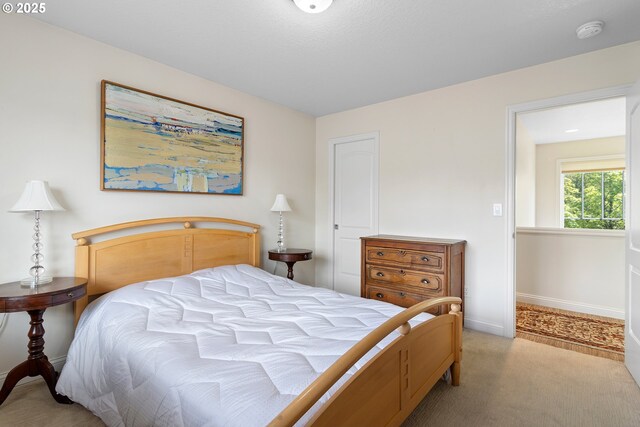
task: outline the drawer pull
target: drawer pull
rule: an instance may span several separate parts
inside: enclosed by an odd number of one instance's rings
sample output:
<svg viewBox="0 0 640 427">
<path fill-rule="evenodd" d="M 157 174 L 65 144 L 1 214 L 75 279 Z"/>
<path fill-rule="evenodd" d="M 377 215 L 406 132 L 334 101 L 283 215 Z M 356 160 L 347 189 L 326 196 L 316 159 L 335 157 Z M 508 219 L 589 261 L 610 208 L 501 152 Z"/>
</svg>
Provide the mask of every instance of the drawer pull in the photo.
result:
<svg viewBox="0 0 640 427">
<path fill-rule="evenodd" d="M 385 276 L 384 275 L 382 272 L 378 272 L 377 271 L 376 276 L 381 277 Z"/>
<path fill-rule="evenodd" d="M 422 279 L 421 282 L 423 284 L 428 284 L 431 282 L 427 279 Z"/>
<path fill-rule="evenodd" d="M 420 259 L 424 262 L 429 262 L 429 258 L 426 256 L 424 256 Z"/>
<path fill-rule="evenodd" d="M 73 298 L 74 295 L 73 292 L 68 292 L 67 295 L 67 297 L 72 298 Z"/>
<path fill-rule="evenodd" d="M 380 251 L 376 253 L 376 255 L 381 257 L 384 256 L 384 253 Z"/>
<path fill-rule="evenodd" d="M 405 293 L 404 292 L 400 292 L 399 295 L 401 297 L 405 297 Z"/>
<path fill-rule="evenodd" d="M 385 296 L 381 293 L 376 293 L 376 297 L 378 298 L 382 298 Z"/>
</svg>

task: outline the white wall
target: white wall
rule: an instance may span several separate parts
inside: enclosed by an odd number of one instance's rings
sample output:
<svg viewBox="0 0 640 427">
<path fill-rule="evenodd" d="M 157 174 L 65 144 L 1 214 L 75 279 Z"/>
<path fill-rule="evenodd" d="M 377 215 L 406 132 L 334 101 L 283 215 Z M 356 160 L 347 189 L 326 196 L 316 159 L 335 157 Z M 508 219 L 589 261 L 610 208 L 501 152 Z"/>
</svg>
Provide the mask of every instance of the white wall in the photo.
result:
<svg viewBox="0 0 640 427">
<path fill-rule="evenodd" d="M 515 186 L 516 226 L 535 226 L 536 196 L 536 146 L 528 131 L 518 116 L 516 118 L 516 148 L 515 152 L 516 160 L 515 172 L 516 170 Z"/>
<path fill-rule="evenodd" d="M 566 159 L 619 155 L 625 156 L 625 136 L 620 136 L 613 137 L 545 144 L 536 145 L 536 162 L 535 179 L 536 203 L 535 201 L 536 217 L 535 227 L 563 227 L 560 202 L 560 191 L 558 161 Z M 526 225 L 515 223 L 519 225 Z"/>
<path fill-rule="evenodd" d="M 507 299 L 507 240 L 506 217 L 492 217 L 492 203 L 505 202 L 506 184 L 506 148 L 507 106 L 574 93 L 632 83 L 640 77 L 640 41 L 498 75 L 319 118 L 316 130 L 316 281 L 320 284 L 330 284 L 330 251 L 327 234 L 330 218 L 328 195 L 328 139 L 380 130 L 380 233 L 387 233 L 439 237 L 462 238 L 467 240 L 466 285 L 469 291 L 465 309 L 466 326 L 499 334 L 503 334 Z"/>
<path fill-rule="evenodd" d="M 517 230 L 516 248 L 517 254 L 516 271 L 517 297 L 519 301 L 575 311 L 624 319 L 625 293 L 624 263 L 625 255 L 624 232 L 604 230 L 564 230 L 537 228 L 521 228 Z"/>
<path fill-rule="evenodd" d="M 45 265 L 53 275 L 73 275 L 74 243 L 70 236 L 72 232 L 125 221 L 156 217 L 198 215 L 234 218 L 262 225 L 262 248 L 275 247 L 278 215 L 269 211 L 277 192 L 285 193 L 293 210 L 286 214 L 287 243 L 296 247 L 314 248 L 315 118 L 231 89 L 147 59 L 23 16 L 0 14 L 0 54 L 2 65 L 0 69 L 0 139 L 4 154 L 0 158 L 0 283 L 18 280 L 27 274 L 31 252 L 32 216 L 6 212 L 18 199 L 26 181 L 32 179 L 48 180 L 58 200 L 66 207 L 67 212 L 44 213 Z M 99 185 L 100 82 L 102 78 L 245 117 L 244 196 L 229 196 L 127 192 L 100 192 Z M 26 357 L 28 317 L 25 313 L 10 314 L 5 330 L 0 333 L 0 376 Z M 65 355 L 72 335 L 72 305 L 64 305 L 45 312 L 46 344 L 45 351 L 51 360 Z M 313 284 L 315 271 L 311 261 L 296 264 L 296 280 Z M 262 263 L 271 272 L 274 264 L 267 260 Z M 278 271 L 280 275 L 287 273 L 283 264 Z"/>
</svg>

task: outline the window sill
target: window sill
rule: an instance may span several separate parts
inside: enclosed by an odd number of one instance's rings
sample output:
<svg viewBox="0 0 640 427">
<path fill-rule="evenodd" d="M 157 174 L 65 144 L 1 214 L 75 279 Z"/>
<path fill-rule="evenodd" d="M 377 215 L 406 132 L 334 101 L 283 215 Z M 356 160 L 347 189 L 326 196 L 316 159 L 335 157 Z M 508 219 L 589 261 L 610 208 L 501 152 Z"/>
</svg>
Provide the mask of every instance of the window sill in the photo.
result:
<svg viewBox="0 0 640 427">
<path fill-rule="evenodd" d="M 585 236 L 608 237 L 618 237 L 623 238 L 625 235 L 625 230 L 615 230 L 593 229 L 572 229 L 564 228 L 542 227 L 517 227 L 516 232 L 520 234 L 536 234 L 559 235 Z"/>
</svg>

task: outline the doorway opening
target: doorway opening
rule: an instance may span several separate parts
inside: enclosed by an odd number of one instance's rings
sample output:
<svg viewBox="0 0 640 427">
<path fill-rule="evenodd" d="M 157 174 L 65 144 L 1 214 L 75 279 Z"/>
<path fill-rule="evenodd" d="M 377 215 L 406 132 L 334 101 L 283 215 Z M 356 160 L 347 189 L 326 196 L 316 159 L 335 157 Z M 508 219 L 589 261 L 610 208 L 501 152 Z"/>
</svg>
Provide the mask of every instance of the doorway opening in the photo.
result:
<svg viewBox="0 0 640 427">
<path fill-rule="evenodd" d="M 516 336 L 516 311 L 522 315 L 522 305 L 516 309 L 516 303 L 540 307 L 544 311 L 529 313 L 529 320 L 545 323 L 549 334 L 576 333 L 570 330 L 558 331 L 564 325 L 576 326 L 575 316 L 571 322 L 560 319 L 566 309 L 573 315 L 620 322 L 624 317 L 624 271 L 621 261 L 624 257 L 625 139 L 625 95 L 630 87 L 625 86 L 529 103 L 509 108 L 507 205 L 510 213 L 508 217 L 508 294 L 505 336 Z M 622 346 L 624 331 L 620 328 L 619 341 Z"/>
<path fill-rule="evenodd" d="M 624 360 L 624 331 L 625 279 L 621 261 L 624 257 L 625 201 L 625 127 L 626 97 L 614 97 L 606 99 L 519 113 L 516 117 L 516 175 L 515 179 L 516 249 L 516 336 L 616 360 Z"/>
</svg>

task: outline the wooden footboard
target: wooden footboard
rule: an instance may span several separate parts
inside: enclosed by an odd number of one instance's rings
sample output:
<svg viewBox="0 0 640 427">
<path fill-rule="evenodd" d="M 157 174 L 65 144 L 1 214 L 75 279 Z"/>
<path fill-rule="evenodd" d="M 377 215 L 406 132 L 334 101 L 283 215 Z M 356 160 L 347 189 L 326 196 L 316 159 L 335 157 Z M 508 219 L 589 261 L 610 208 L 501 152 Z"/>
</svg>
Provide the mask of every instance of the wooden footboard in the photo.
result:
<svg viewBox="0 0 640 427">
<path fill-rule="evenodd" d="M 271 422 L 270 426 L 292 426 L 362 357 L 393 330 L 398 329 L 401 335 L 373 358 L 345 383 L 315 415 L 308 424 L 315 426 L 398 426 L 409 415 L 443 374 L 451 367 L 453 385 L 459 385 L 460 371 L 462 326 L 461 299 L 456 297 L 443 297 L 424 301 L 409 308 L 390 319 L 369 334 L 341 357 L 309 386 L 283 411 Z M 413 328 L 407 323 L 410 319 L 432 307 L 451 303 L 452 310 L 447 314 L 436 317 Z"/>
</svg>

